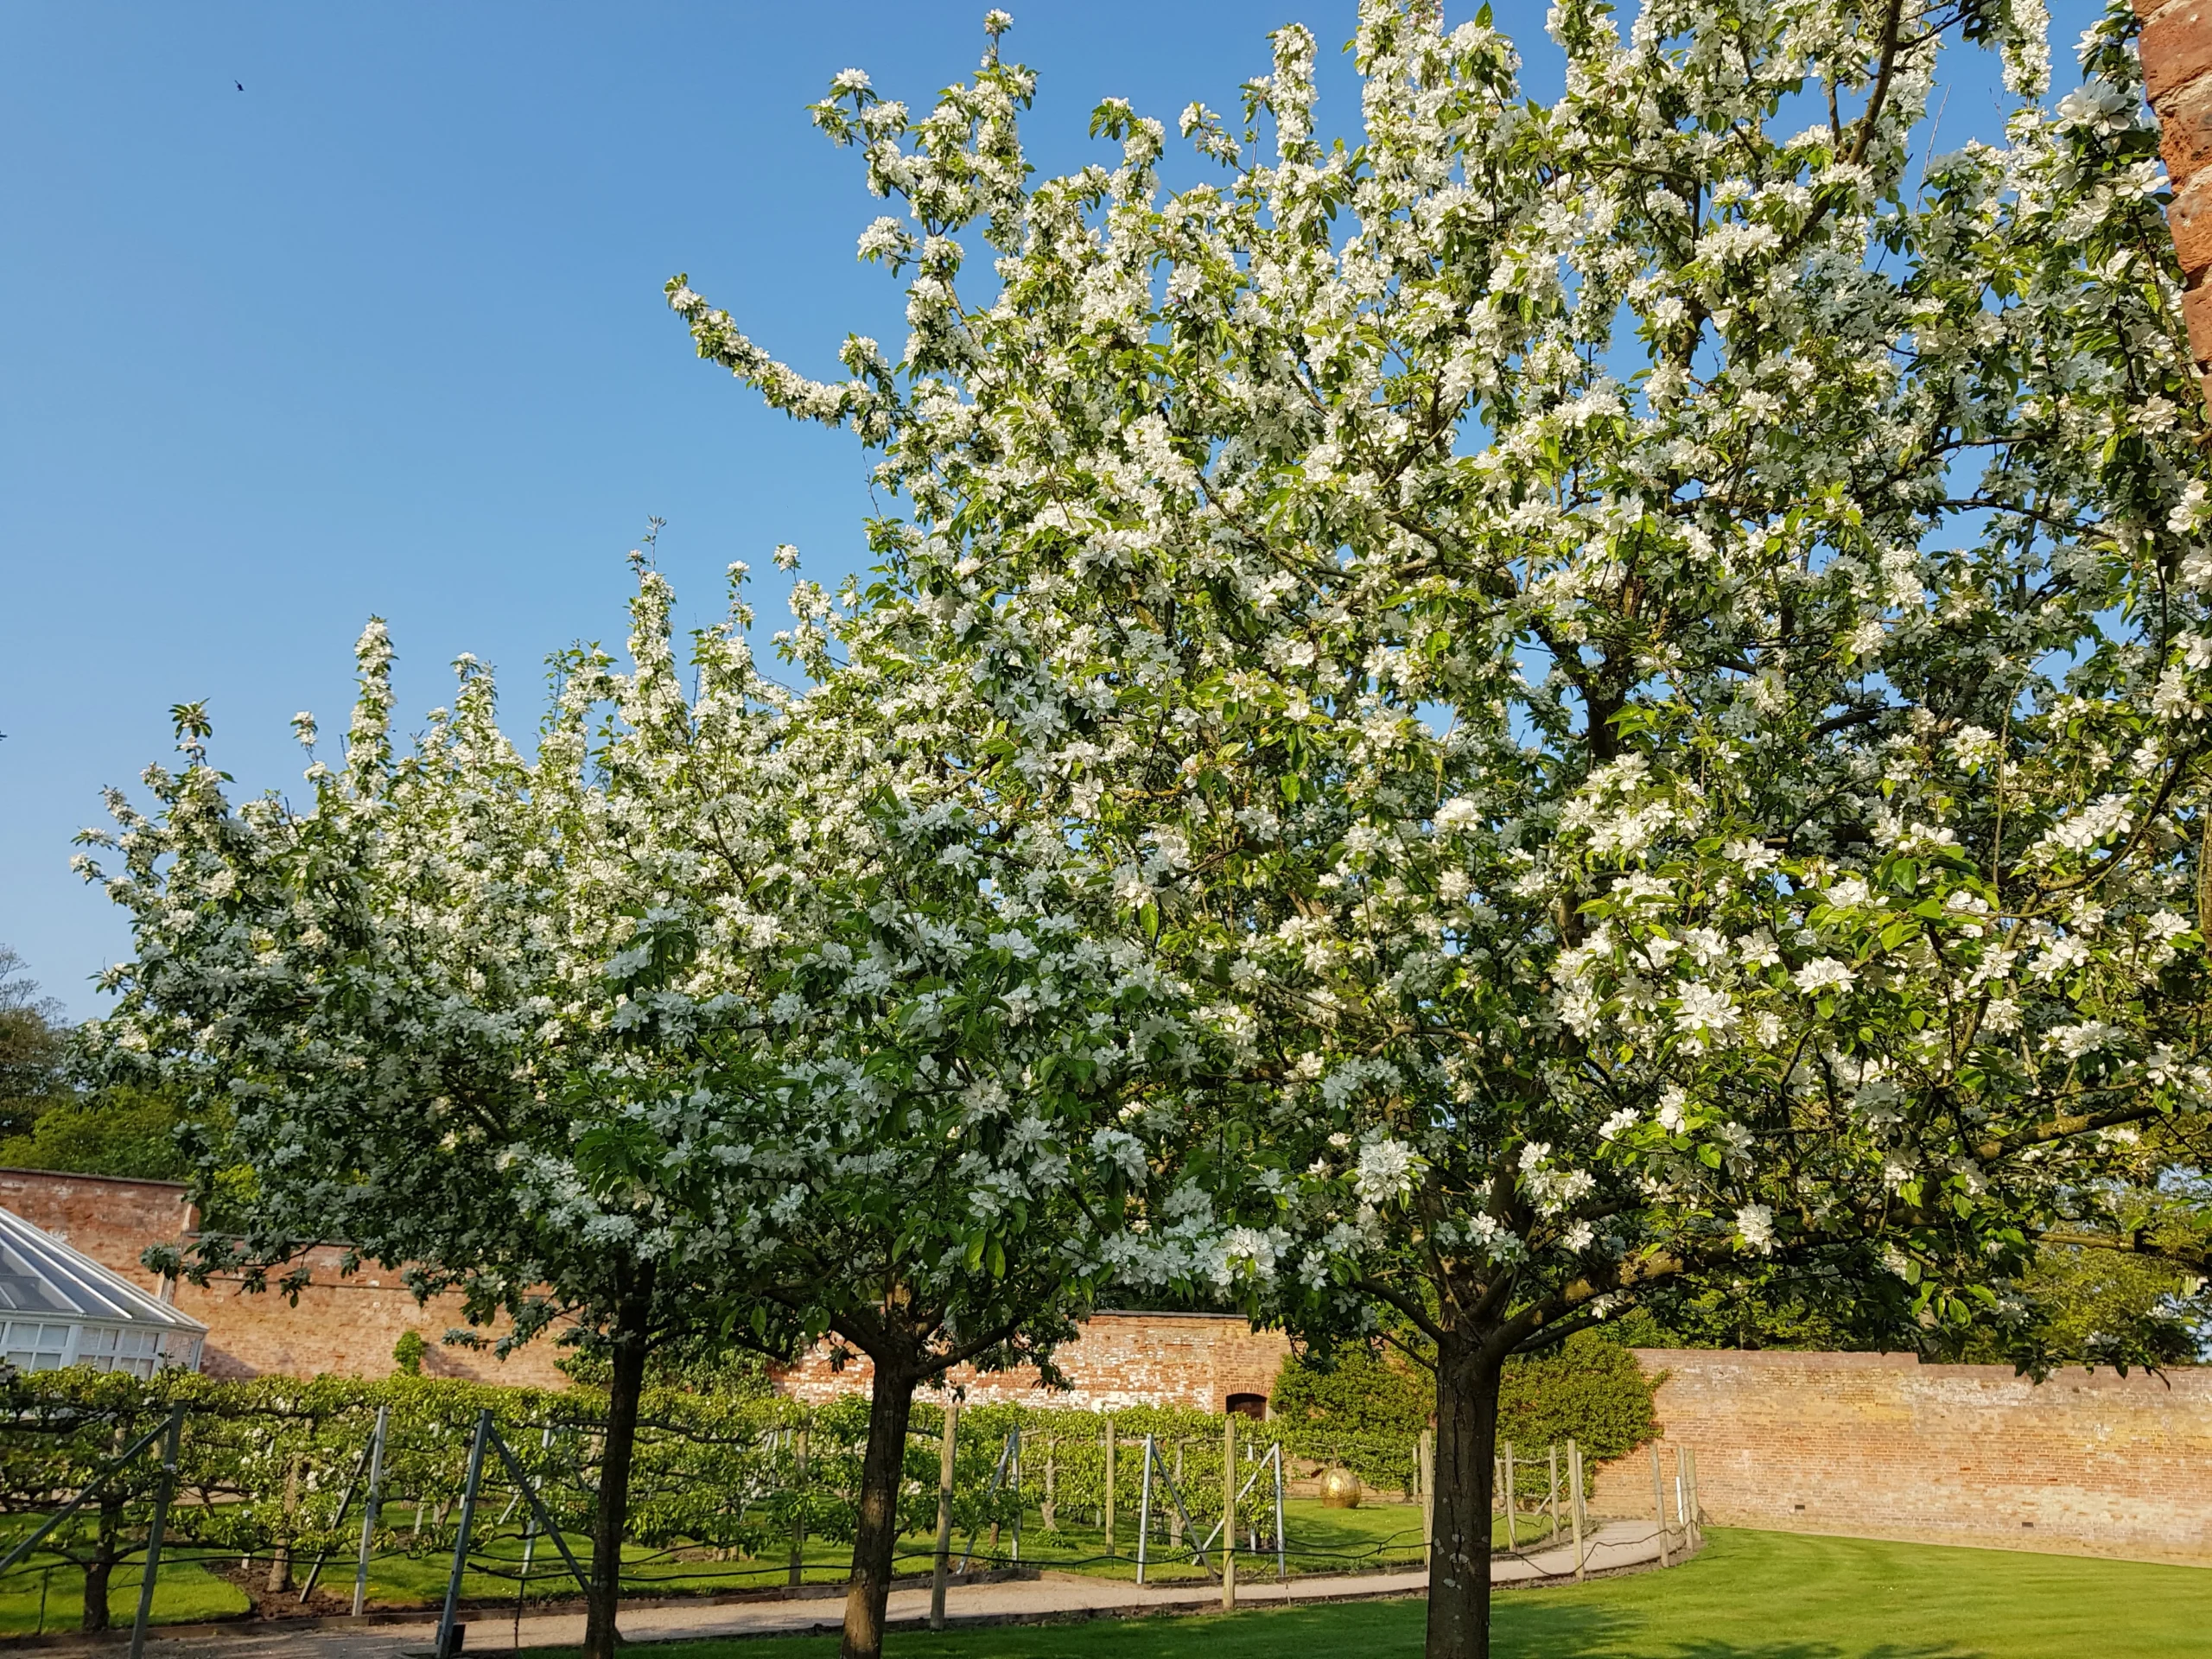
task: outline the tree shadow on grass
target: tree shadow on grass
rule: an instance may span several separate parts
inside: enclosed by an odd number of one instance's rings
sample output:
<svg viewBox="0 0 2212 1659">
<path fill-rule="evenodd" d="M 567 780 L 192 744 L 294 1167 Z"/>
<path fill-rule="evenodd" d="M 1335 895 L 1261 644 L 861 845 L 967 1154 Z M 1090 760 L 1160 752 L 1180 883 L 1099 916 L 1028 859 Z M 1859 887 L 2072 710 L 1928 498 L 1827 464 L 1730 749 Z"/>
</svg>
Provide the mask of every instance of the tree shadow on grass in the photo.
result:
<svg viewBox="0 0 2212 1659">
<path fill-rule="evenodd" d="M 1421 1659 L 1423 1616 L 1417 1601 L 1362 1602 L 1249 1610 L 1228 1618 L 1157 1614 L 1134 1618 L 958 1628 L 941 1633 L 895 1630 L 886 1643 L 888 1659 L 1282 1659 L 1293 1655 L 1318 1659 Z M 1798 1636 L 1786 1611 L 1774 1615 L 1772 1637 L 1706 1637 L 1653 1631 L 1649 1616 L 1601 1605 L 1502 1604 L 1492 1648 L 1497 1659 L 2004 1659 L 1992 1649 L 1950 1642 L 1833 1640 L 1819 1635 Z M 772 1638 L 724 1638 L 657 1645 L 651 1650 L 669 1659 L 831 1659 L 837 1648 L 834 1636 Z M 532 1659 L 557 1659 L 554 1650 L 532 1649 Z"/>
<path fill-rule="evenodd" d="M 1747 1643 L 1732 1638 L 1653 1636 L 1646 1618 L 1602 1607 L 1553 1605 L 1502 1609 L 1492 1638 L 1498 1659 L 1992 1659 L 1986 1649 L 1948 1642 L 1840 1643 L 1789 1633 L 1786 1615 L 1777 1615 L 1776 1636 Z"/>
</svg>

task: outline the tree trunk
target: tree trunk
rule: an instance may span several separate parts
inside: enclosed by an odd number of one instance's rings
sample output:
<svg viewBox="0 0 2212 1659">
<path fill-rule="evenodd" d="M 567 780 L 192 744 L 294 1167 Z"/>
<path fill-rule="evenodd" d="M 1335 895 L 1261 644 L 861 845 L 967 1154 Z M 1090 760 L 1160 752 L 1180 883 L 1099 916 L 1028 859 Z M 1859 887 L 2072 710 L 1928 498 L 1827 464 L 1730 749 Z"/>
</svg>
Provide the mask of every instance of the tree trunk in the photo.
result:
<svg viewBox="0 0 2212 1659">
<path fill-rule="evenodd" d="M 299 1495 L 302 1459 L 296 1455 L 289 1467 L 284 1491 L 283 1518 L 272 1555 L 271 1563 L 266 1583 L 266 1592 L 272 1597 L 292 1591 L 292 1544 Z"/>
<path fill-rule="evenodd" d="M 913 1392 L 919 1378 L 912 1368 L 881 1353 L 874 1354 L 868 1435 L 862 1470 L 852 1567 L 839 1659 L 880 1659 L 894 1548 L 899 1533 L 898 1504 L 904 1478 L 905 1456 Z"/>
<path fill-rule="evenodd" d="M 619 1639 L 616 1621 L 621 1584 L 621 1560 L 640 1396 L 649 1343 L 654 1268 L 651 1262 L 618 1267 L 616 1313 L 612 1345 L 607 1421 L 593 1526 L 592 1581 L 588 1599 L 583 1659 L 613 1659 Z"/>
<path fill-rule="evenodd" d="M 1425 1659 L 1490 1659 L 1491 1516 L 1499 1385 L 1503 1358 L 1479 1342 L 1459 1339 L 1440 1345 L 1437 1363 L 1437 1442 Z"/>
<path fill-rule="evenodd" d="M 83 1605 L 79 1629 L 86 1633 L 98 1633 L 110 1630 L 109 1596 L 112 1571 L 118 1559 L 123 1501 L 120 1496 L 104 1495 L 99 1504 L 99 1518 L 92 1550 L 85 1565 Z"/>
</svg>

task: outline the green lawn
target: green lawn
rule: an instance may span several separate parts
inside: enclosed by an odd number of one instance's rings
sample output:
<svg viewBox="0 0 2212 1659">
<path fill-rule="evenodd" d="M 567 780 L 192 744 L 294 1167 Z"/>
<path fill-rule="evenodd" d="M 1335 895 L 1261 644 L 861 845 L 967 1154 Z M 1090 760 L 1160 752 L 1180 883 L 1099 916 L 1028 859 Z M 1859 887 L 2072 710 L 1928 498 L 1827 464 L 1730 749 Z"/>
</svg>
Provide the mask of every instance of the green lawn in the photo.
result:
<svg viewBox="0 0 2212 1659">
<path fill-rule="evenodd" d="M 1501 1593 L 1498 1602 L 1498 1659 L 2196 1659 L 2212 1647 L 2212 1573 L 2201 1569 L 1736 1530 L 1714 1531 L 1703 1554 L 1681 1568 L 1579 1586 Z M 1226 1620 L 1212 1616 L 892 1635 L 887 1659 L 1281 1659 L 1288 1652 L 1319 1658 L 1412 1659 L 1420 1653 L 1422 1611 L 1417 1600 L 1275 1611 L 1253 1608 Z M 836 1650 L 834 1637 L 655 1644 L 653 1659 L 824 1659 Z"/>
<path fill-rule="evenodd" d="M 48 1574 L 42 1565 L 13 1570 L 0 1593 L 0 1637 L 78 1630 L 83 1610 L 82 1574 L 75 1567 L 57 1564 Z M 225 1618 L 245 1611 L 249 1604 L 243 1593 L 194 1563 L 165 1561 L 157 1583 L 154 1619 L 156 1623 L 188 1623 Z M 140 1590 L 140 1564 L 134 1559 L 115 1568 L 108 1598 L 111 1623 L 125 1629 L 135 1618 Z"/>
<path fill-rule="evenodd" d="M 1355 1510 L 1330 1509 L 1316 1499 L 1290 1498 L 1285 1503 L 1285 1563 L 1293 1573 L 1332 1573 L 1394 1565 L 1418 1564 L 1423 1555 L 1421 1510 L 1409 1503 L 1370 1503 Z M 1116 1514 L 1116 1554 L 1106 1557 L 1104 1535 L 1091 1516 L 1063 1515 L 1057 1533 L 1044 1533 L 1033 1511 L 1025 1520 L 1021 1562 L 1109 1578 L 1134 1579 L 1137 1517 L 1132 1506 Z M 1147 1561 L 1148 1580 L 1199 1580 L 1207 1575 L 1191 1561 L 1189 1548 L 1171 1551 L 1155 1531 Z M 1258 1526 L 1264 1562 L 1249 1562 L 1243 1570 L 1274 1572 L 1272 1503 L 1249 1512 L 1248 1519 Z M 902 1542 L 901 1571 L 926 1571 L 930 1541 L 912 1536 Z M 1524 1548 L 1541 1529 L 1541 1523 L 1524 1516 L 1517 1535 Z M 1009 1554 L 1011 1540 L 1001 1537 L 1001 1554 Z M 1504 1542 L 1502 1517 L 1496 1531 L 1500 1546 Z M 956 1540 L 956 1554 L 965 1546 L 965 1539 Z M 1201 1538 L 1211 1531 L 1211 1525 L 1200 1525 Z"/>
</svg>

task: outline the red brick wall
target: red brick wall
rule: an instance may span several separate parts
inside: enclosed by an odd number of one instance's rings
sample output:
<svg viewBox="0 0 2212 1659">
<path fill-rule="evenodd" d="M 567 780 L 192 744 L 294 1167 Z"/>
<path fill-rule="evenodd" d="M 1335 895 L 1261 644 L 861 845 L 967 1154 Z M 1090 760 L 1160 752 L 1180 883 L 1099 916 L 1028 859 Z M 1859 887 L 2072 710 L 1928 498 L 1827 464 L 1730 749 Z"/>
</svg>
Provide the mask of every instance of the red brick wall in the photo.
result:
<svg viewBox="0 0 2212 1659">
<path fill-rule="evenodd" d="M 1083 1409 L 1118 1409 L 1140 1404 L 1182 1405 L 1220 1411 L 1232 1394 L 1270 1395 L 1289 1344 L 1279 1331 L 1254 1332 L 1241 1316 L 1182 1313 L 1100 1313 L 1085 1322 L 1077 1338 L 1059 1349 L 1056 1362 L 1072 1386 L 1066 1391 L 1045 1390 L 1033 1369 L 982 1375 L 963 1366 L 951 1377 L 970 1402 L 1007 1402 Z M 778 1377 L 781 1387 L 797 1398 L 816 1402 L 868 1389 L 873 1369 L 857 1355 L 841 1372 L 831 1370 L 831 1345 L 825 1340 Z"/>
<path fill-rule="evenodd" d="M 2183 275 L 2183 313 L 2192 352 L 2201 375 L 2212 365 L 2212 9 L 2198 0 L 2133 0 L 2143 25 L 2139 46 L 2146 94 L 2161 126 L 2161 152 L 2173 196 L 2167 214 L 2170 232 Z M 2202 379 L 2208 400 L 2212 402 L 2212 375 Z"/>
<path fill-rule="evenodd" d="M 181 1311 L 210 1326 L 201 1369 L 216 1376 L 331 1374 L 372 1377 L 395 1371 L 391 1351 L 404 1331 L 416 1328 L 431 1345 L 423 1362 L 425 1374 L 530 1386 L 563 1387 L 556 1363 L 563 1352 L 542 1338 L 503 1362 L 492 1354 L 438 1345 L 444 1331 L 465 1325 L 458 1296 L 442 1296 L 419 1306 L 394 1274 L 370 1267 L 347 1279 L 339 1274 L 340 1250 L 319 1247 L 309 1257 L 313 1281 L 295 1306 L 274 1291 L 247 1294 L 235 1278 L 215 1278 L 206 1288 L 178 1284 L 172 1299 Z M 178 1242 L 194 1222 L 179 1184 L 0 1169 L 0 1205 L 132 1281 L 158 1292 L 162 1281 L 139 1265 L 140 1254 L 149 1245 Z"/>
<path fill-rule="evenodd" d="M 1671 1485 L 1675 1446 L 1694 1447 L 1701 1503 L 1711 1523 L 2212 1563 L 2212 1370 L 2178 1370 L 2164 1377 L 2065 1371 L 2038 1385 L 2003 1366 L 1922 1365 L 1909 1355 L 1638 1351 L 1647 1372 L 1666 1374 L 1656 1396 L 1664 1465 Z M 1649 1515 L 1652 1492 L 1647 1452 L 1599 1470 L 1593 1507 L 1612 1515 Z"/>
<path fill-rule="evenodd" d="M 139 1254 L 150 1244 L 175 1243 L 197 1219 L 185 1202 L 185 1189 L 179 1184 L 0 1169 L 0 1208 L 5 1208 L 141 1287 L 158 1294 L 162 1281 L 139 1265 Z"/>
</svg>

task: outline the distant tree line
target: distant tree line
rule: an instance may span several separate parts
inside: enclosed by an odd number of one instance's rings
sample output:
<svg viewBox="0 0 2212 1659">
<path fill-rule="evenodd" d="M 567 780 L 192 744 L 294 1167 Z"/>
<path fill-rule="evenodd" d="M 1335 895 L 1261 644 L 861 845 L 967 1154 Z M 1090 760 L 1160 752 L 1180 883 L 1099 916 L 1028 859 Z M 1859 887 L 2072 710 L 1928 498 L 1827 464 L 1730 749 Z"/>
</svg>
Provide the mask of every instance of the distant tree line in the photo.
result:
<svg viewBox="0 0 2212 1659">
<path fill-rule="evenodd" d="M 95 1086 L 86 1083 L 73 1041 L 73 1031 L 59 1001 L 43 995 L 18 951 L 0 944 L 0 1166 L 140 1179 L 182 1179 L 190 1169 L 189 1158 L 178 1137 L 188 1117 L 175 1097 L 165 1092 L 126 1082 Z"/>
</svg>

